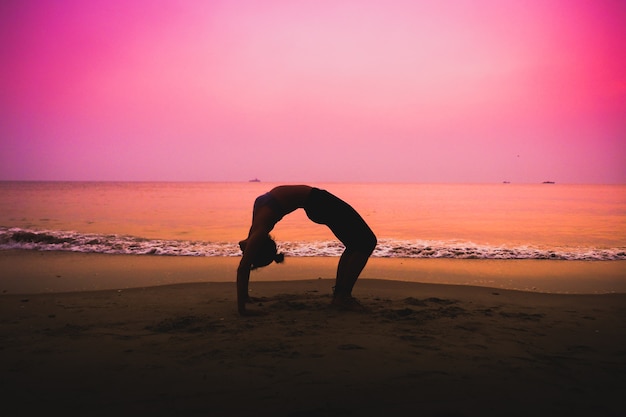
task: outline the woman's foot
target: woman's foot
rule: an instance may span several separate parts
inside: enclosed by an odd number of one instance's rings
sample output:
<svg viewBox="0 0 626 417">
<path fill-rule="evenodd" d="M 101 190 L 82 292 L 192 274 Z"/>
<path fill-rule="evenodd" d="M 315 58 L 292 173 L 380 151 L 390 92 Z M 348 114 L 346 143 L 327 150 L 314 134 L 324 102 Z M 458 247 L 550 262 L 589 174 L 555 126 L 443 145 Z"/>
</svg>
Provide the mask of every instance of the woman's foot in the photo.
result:
<svg viewBox="0 0 626 417">
<path fill-rule="evenodd" d="M 345 311 L 365 312 L 370 311 L 365 307 L 355 298 L 351 296 L 343 296 L 335 295 L 332 300 L 331 305 L 333 307 Z"/>
</svg>

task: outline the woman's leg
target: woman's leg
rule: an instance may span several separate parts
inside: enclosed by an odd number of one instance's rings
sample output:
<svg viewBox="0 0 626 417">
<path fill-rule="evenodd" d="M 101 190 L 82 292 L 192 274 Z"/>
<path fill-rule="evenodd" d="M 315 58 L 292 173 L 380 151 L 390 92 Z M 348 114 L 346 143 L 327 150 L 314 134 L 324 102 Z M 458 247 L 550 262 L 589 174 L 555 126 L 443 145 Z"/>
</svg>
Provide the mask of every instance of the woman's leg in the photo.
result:
<svg viewBox="0 0 626 417">
<path fill-rule="evenodd" d="M 352 250 L 346 249 L 340 258 L 337 271 L 335 289 L 334 293 L 335 297 L 351 297 L 352 290 L 360 274 L 366 265 L 370 254 Z"/>
<path fill-rule="evenodd" d="M 340 258 L 337 270 L 333 304 L 341 304 L 340 300 L 350 303 L 355 303 L 351 296 L 353 288 L 359 276 L 366 265 L 369 257 L 374 250 L 377 242 L 376 236 L 361 216 L 349 204 L 326 191 L 313 188 L 305 205 L 306 214 L 313 222 L 327 225 L 336 237 L 343 243 L 346 248 Z"/>
</svg>

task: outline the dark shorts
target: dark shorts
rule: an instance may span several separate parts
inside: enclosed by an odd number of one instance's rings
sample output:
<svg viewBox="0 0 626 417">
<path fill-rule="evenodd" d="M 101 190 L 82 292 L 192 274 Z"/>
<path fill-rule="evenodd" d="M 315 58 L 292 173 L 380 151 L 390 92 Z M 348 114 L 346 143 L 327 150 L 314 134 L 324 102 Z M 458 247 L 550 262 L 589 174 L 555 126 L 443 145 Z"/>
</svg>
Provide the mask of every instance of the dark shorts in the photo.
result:
<svg viewBox="0 0 626 417">
<path fill-rule="evenodd" d="M 334 234 L 345 246 L 347 250 L 354 250 L 369 254 L 373 251 L 376 245 L 377 241 L 376 237 L 370 228 L 360 215 L 347 203 L 330 193 L 324 190 L 313 188 L 304 206 L 304 210 L 311 221 L 328 226 Z"/>
</svg>

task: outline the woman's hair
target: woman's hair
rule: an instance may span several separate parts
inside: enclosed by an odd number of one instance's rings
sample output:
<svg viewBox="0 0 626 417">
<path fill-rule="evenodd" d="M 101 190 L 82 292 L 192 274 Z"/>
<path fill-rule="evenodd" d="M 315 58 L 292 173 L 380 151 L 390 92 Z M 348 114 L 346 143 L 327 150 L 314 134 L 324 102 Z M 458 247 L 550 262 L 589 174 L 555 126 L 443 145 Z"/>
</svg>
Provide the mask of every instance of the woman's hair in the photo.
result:
<svg viewBox="0 0 626 417">
<path fill-rule="evenodd" d="M 284 261 L 284 253 L 277 253 L 277 247 L 275 242 L 269 234 L 258 251 L 255 255 L 252 263 L 251 270 L 271 264 L 272 262 L 281 263 Z"/>
</svg>

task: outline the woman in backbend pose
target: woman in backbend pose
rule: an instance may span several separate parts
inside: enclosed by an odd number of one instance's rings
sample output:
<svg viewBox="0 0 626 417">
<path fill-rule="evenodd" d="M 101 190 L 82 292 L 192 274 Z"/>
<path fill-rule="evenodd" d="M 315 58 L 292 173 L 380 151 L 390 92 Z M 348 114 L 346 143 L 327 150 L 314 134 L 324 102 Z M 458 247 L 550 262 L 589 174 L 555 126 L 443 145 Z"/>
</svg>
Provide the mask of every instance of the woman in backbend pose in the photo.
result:
<svg viewBox="0 0 626 417">
<path fill-rule="evenodd" d="M 304 185 L 279 186 L 260 196 L 254 202 L 252 223 L 248 238 L 238 243 L 243 253 L 237 272 L 237 290 L 238 310 L 241 315 L 252 315 L 256 313 L 246 309 L 246 303 L 251 301 L 248 292 L 250 270 L 268 265 L 274 261 L 279 263 L 283 261 L 283 254 L 278 254 L 275 242 L 269 235 L 274 226 L 286 215 L 300 208 L 304 209 L 309 219 L 316 223 L 326 225 L 345 246 L 345 250 L 339 260 L 332 304 L 339 307 L 349 309 L 361 309 L 360 305 L 352 296 L 352 290 L 376 245 L 377 241 L 376 237 L 370 228 L 362 218 L 350 205 L 327 191 Z"/>
</svg>

